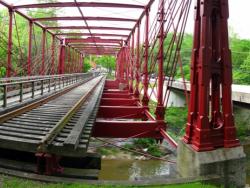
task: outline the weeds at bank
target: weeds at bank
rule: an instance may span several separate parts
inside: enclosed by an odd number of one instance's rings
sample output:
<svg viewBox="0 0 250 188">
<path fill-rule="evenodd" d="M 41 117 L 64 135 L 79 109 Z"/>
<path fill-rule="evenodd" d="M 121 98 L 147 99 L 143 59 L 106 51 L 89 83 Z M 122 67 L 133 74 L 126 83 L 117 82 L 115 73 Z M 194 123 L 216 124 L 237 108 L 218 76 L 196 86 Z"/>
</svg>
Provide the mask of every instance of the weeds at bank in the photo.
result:
<svg viewBox="0 0 250 188">
<path fill-rule="evenodd" d="M 174 185 L 170 185 L 152 186 L 137 186 L 117 185 L 87 185 L 82 183 L 66 184 L 50 184 L 39 182 L 24 179 L 8 177 L 5 176 L 1 178 L 0 187 L 3 188 L 136 188 L 143 187 L 162 188 L 215 188 L 215 186 L 210 185 L 206 185 L 199 182 L 190 183 Z"/>
<path fill-rule="evenodd" d="M 165 114 L 165 123 L 166 121 L 168 126 L 167 130 L 170 136 L 177 141 L 180 137 L 184 136 L 185 132 L 185 129 L 187 121 L 188 108 L 186 107 L 170 107 L 166 109 Z M 250 136 L 250 109 L 243 109 L 240 107 L 236 105 L 234 105 L 234 109 L 235 124 L 237 132 L 237 135 L 240 140 L 243 141 L 248 137 Z M 154 111 L 156 107 L 157 103 L 151 101 L 150 100 L 149 105 L 150 112 L 154 115 Z"/>
</svg>

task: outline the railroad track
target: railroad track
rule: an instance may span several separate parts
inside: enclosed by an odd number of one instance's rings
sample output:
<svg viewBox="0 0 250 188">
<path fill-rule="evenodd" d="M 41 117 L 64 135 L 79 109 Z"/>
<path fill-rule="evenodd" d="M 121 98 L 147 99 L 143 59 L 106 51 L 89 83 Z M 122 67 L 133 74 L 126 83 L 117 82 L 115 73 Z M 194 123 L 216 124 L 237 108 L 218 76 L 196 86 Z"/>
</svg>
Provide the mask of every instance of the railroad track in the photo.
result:
<svg viewBox="0 0 250 188">
<path fill-rule="evenodd" d="M 87 167 L 81 163 L 87 159 L 91 161 L 95 160 L 100 161 L 99 157 L 87 153 L 87 150 L 92 131 L 92 127 L 94 123 L 101 97 L 105 79 L 101 76 L 98 76 L 81 85 L 61 94 L 57 94 L 28 105 L 7 113 L 0 116 L 0 153 L 6 153 L 0 156 L 0 167 L 19 170 L 23 170 L 24 163 L 27 167 L 26 170 L 30 172 L 35 172 L 48 175 L 57 174 L 73 177 L 86 177 L 96 178 L 96 175 L 89 174 L 83 169 Z M 77 166 L 77 172 L 64 173 L 61 166 L 63 163 L 71 169 Z M 75 159 L 73 166 L 70 166 L 69 160 Z M 19 155 L 22 160 L 16 159 L 15 155 Z M 95 168 L 101 167 L 97 164 Z M 82 165 L 75 165 L 80 162 Z M 26 159 L 31 157 L 31 161 Z M 88 166 L 87 168 L 92 168 Z"/>
</svg>

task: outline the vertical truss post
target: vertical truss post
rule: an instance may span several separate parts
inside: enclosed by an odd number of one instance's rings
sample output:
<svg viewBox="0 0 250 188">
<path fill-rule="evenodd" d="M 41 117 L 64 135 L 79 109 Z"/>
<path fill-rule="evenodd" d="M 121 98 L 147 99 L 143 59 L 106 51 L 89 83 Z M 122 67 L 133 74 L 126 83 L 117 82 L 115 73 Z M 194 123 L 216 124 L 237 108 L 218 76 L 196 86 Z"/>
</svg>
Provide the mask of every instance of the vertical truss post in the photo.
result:
<svg viewBox="0 0 250 188">
<path fill-rule="evenodd" d="M 232 73 L 231 52 L 229 48 L 228 33 L 228 25 L 227 21 L 229 16 L 228 0 L 206 0 L 202 1 L 198 1 L 196 6 L 195 27 L 194 44 L 192 56 L 191 71 L 191 88 L 188 118 L 186 133 L 183 139 L 185 143 L 192 144 L 193 150 L 200 151 L 205 151 L 212 150 L 219 147 L 234 147 L 239 146 L 239 142 L 236 138 L 236 133 L 232 111 L 231 87 L 232 83 Z M 221 93 L 220 92 L 222 87 L 222 102 L 220 98 Z M 210 90 L 211 92 L 211 104 L 210 101 Z"/>
<path fill-rule="evenodd" d="M 65 58 L 65 40 L 61 40 L 60 49 L 59 56 L 59 60 L 58 73 L 60 74 L 64 74 L 64 70 Z"/>
<path fill-rule="evenodd" d="M 79 54 L 76 50 L 76 72 L 78 72 L 79 68 Z"/>
<path fill-rule="evenodd" d="M 51 60 L 51 74 L 54 75 L 55 73 L 55 35 L 52 35 L 52 38 L 51 49 L 52 52 L 51 57 L 52 55 Z"/>
<path fill-rule="evenodd" d="M 69 68 L 69 73 L 72 73 L 72 68 L 71 55 L 71 50 L 70 46 L 68 47 L 67 56 L 68 62 L 69 66 L 68 64 Z"/>
<path fill-rule="evenodd" d="M 164 120 L 165 108 L 164 109 L 163 98 L 163 94 L 164 74 L 163 70 L 164 58 L 164 10 L 165 12 L 164 8 L 165 0 L 161 0 L 158 15 L 159 13 L 159 20 L 158 20 L 160 24 L 160 32 L 158 38 L 159 36 L 159 43 L 158 62 L 158 79 L 157 98 L 157 105 L 155 113 L 156 115 L 156 119 L 159 120 Z"/>
<path fill-rule="evenodd" d="M 11 76 L 12 62 L 12 48 L 13 42 L 12 44 L 13 40 L 12 42 L 13 25 L 13 15 L 14 13 L 12 9 L 9 9 L 9 24 L 8 39 L 8 49 L 7 64 L 7 77 L 10 77 Z"/>
<path fill-rule="evenodd" d="M 31 21 L 29 21 L 29 37 L 28 41 L 29 39 L 28 44 L 28 52 L 27 67 L 27 75 L 30 76 L 31 74 L 31 65 L 32 61 L 31 63 L 32 59 L 32 36 L 33 26 L 33 22 Z"/>
<path fill-rule="evenodd" d="M 133 90 L 134 73 L 134 31 L 132 34 L 132 42 L 130 50 L 131 57 L 130 72 L 131 79 L 130 80 L 130 88 L 129 86 L 130 90 L 130 94 L 133 94 L 134 91 Z"/>
<path fill-rule="evenodd" d="M 78 65 L 78 73 L 82 72 L 81 71 L 80 68 L 81 70 L 81 55 L 79 51 L 78 54 L 78 58 L 79 56 Z"/>
<path fill-rule="evenodd" d="M 80 56 L 79 69 L 80 74 L 82 72 L 83 62 L 83 56 L 80 52 Z"/>
<path fill-rule="evenodd" d="M 140 74 L 140 22 L 138 22 L 137 29 L 137 45 L 136 54 L 137 52 L 136 57 L 136 73 L 135 78 L 136 76 L 136 82 L 134 94 L 135 98 L 138 98 L 139 100 L 139 94 L 140 96 L 139 90 Z"/>
<path fill-rule="evenodd" d="M 82 62 L 81 68 L 82 66 L 81 71 L 82 72 L 84 72 L 85 66 L 84 68 L 84 63 L 85 57 L 83 53 L 82 55 L 82 59 L 81 64 Z"/>
<path fill-rule="evenodd" d="M 149 99 L 148 92 L 148 66 L 149 54 L 148 49 L 149 51 L 149 40 L 148 36 L 149 32 L 149 8 L 147 8 L 146 11 L 145 29 L 145 43 L 144 45 L 145 49 L 144 60 L 143 73 L 144 77 L 143 82 L 143 88 L 144 92 L 142 100 L 142 103 L 144 107 L 148 108 Z"/>
<path fill-rule="evenodd" d="M 73 63 L 74 71 L 72 72 L 76 73 L 76 53 L 74 48 L 73 53 Z"/>
<path fill-rule="evenodd" d="M 42 38 L 42 62 L 41 75 L 45 75 L 45 53 L 46 39 L 46 29 L 43 29 Z"/>
</svg>

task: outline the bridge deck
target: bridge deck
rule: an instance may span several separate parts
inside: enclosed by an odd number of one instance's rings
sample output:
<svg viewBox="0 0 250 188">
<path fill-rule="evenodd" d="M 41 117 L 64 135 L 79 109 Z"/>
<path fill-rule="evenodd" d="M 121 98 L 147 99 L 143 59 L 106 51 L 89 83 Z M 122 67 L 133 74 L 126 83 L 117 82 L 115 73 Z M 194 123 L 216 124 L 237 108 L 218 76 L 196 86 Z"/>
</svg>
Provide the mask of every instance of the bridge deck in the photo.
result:
<svg viewBox="0 0 250 188">
<path fill-rule="evenodd" d="M 0 148 L 3 148 L 36 153 L 40 151 L 41 146 L 45 147 L 45 152 L 53 154 L 57 154 L 63 156 L 82 156 L 86 153 L 93 125 L 104 84 L 104 79 L 101 77 L 97 77 L 87 82 L 56 98 L 29 111 L 5 121 L 0 124 Z M 77 105 L 81 99 L 84 99 L 82 103 L 75 113 L 69 119 L 69 111 Z M 57 128 L 61 120 L 67 121 L 64 126 Z"/>
</svg>

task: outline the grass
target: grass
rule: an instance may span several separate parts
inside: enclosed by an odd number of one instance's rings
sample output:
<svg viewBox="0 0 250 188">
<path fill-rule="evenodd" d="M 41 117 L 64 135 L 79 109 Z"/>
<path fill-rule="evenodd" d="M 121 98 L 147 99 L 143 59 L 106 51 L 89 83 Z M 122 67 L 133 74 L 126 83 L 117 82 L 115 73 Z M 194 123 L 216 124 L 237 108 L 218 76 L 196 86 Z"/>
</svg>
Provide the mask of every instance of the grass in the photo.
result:
<svg viewBox="0 0 250 188">
<path fill-rule="evenodd" d="M 187 119 L 188 108 L 186 107 L 170 107 L 166 109 L 165 114 L 165 122 L 167 122 L 168 128 L 168 132 L 173 139 L 178 140 L 178 138 L 183 136 L 185 132 L 185 130 Z M 248 137 L 250 136 L 250 118 L 249 113 L 250 115 L 250 109 L 242 108 L 236 105 L 234 105 L 234 110 L 235 124 L 237 131 L 237 135 L 240 140 L 243 141 Z M 149 107 L 151 114 L 155 115 L 154 114 L 155 109 L 157 104 L 155 102 L 151 101 L 149 103 Z"/>
<path fill-rule="evenodd" d="M 114 186 L 116 185 L 89 185 L 82 183 L 65 184 L 61 183 L 59 184 L 50 184 L 39 182 L 28 180 L 17 178 L 7 177 L 5 176 L 1 178 L 2 180 L 0 184 L 0 187 L 3 188 L 126 188 L 124 187 L 136 188 L 140 186 L 126 186 L 120 185 Z M 215 188 L 215 186 L 210 185 L 206 185 L 199 182 L 195 182 L 193 183 L 182 184 L 176 185 L 172 185 L 152 186 L 144 186 L 142 187 L 162 188 Z"/>
<path fill-rule="evenodd" d="M 97 152 L 102 155 L 114 155 L 120 152 L 120 149 L 112 147 L 106 148 L 108 147 L 101 147 L 97 149 Z"/>
</svg>

